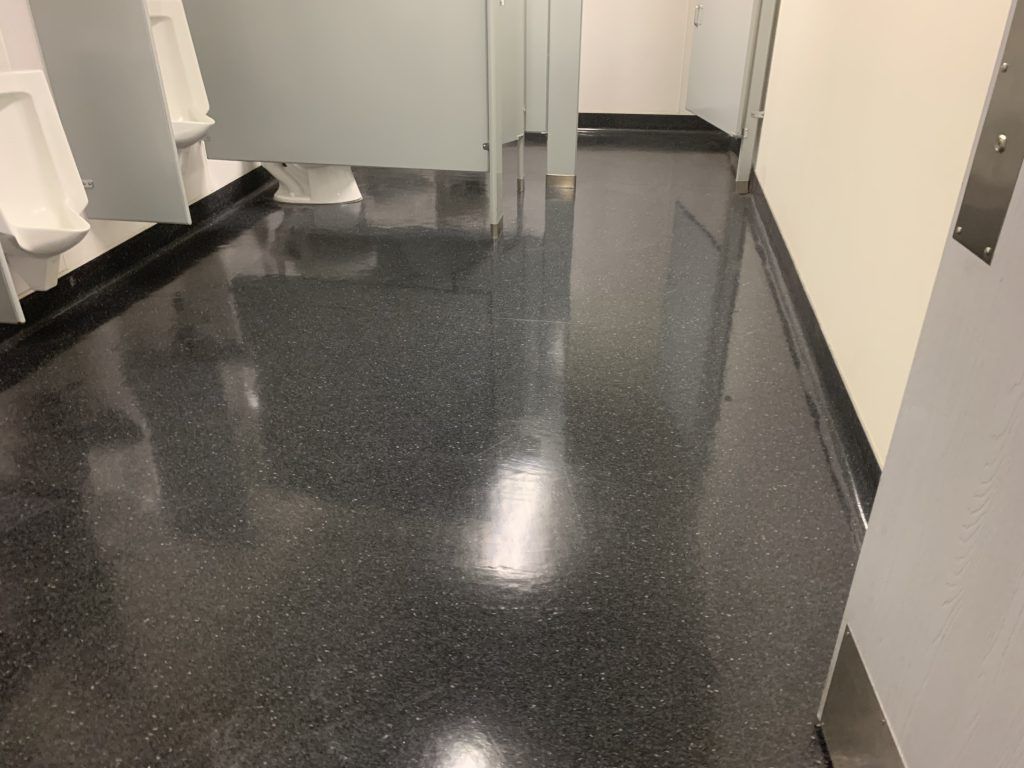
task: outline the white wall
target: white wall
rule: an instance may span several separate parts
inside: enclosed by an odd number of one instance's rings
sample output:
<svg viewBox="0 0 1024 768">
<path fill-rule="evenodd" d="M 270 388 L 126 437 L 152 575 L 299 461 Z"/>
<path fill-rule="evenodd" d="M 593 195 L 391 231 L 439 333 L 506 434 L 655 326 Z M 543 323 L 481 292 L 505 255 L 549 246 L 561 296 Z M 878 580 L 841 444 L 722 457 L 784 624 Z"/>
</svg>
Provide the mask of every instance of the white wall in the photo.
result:
<svg viewBox="0 0 1024 768">
<path fill-rule="evenodd" d="M 45 69 L 27 0 L 0 0 L 0 33 L 5 41 L 12 67 L 16 69 Z M 194 202 L 214 192 L 248 172 L 255 165 L 248 163 L 205 160 L 201 146 L 189 149 L 182 159 L 186 193 L 190 202 Z M 116 221 L 91 221 L 92 229 L 85 239 L 62 256 L 60 271 L 62 276 L 85 264 L 148 228 L 151 224 Z M 14 274 L 19 296 L 23 297 L 32 291 Z"/>
<path fill-rule="evenodd" d="M 756 171 L 878 459 L 884 461 L 981 111 L 1011 0 L 989 0 L 965 4 L 957 0 L 782 0 L 768 95 L 763 136 Z"/>
<path fill-rule="evenodd" d="M 654 114 L 685 114 L 685 94 L 695 0 L 587 0 L 584 4 L 580 96 L 580 112 Z"/>
</svg>

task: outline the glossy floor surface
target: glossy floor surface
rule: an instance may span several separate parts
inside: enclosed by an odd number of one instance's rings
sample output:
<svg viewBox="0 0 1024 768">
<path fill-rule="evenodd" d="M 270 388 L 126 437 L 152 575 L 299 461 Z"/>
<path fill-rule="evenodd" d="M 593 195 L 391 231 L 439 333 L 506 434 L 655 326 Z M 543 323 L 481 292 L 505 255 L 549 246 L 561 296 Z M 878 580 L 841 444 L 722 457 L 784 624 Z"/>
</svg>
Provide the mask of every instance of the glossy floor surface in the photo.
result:
<svg viewBox="0 0 1024 768">
<path fill-rule="evenodd" d="M 262 195 L 185 244 L 3 349 L 0 373 L 0 766 L 420 767 L 449 768 L 723 766 L 793 768 L 824 764 L 813 722 L 854 562 L 855 543 L 751 227 L 747 203 L 733 195 L 729 158 L 693 137 L 584 140 L 576 199 L 545 195 L 542 148 L 530 147 L 526 199 L 507 198 L 505 236 L 491 246 L 479 177 L 379 170 L 358 174 L 367 199 L 359 206 L 282 208 Z"/>
</svg>

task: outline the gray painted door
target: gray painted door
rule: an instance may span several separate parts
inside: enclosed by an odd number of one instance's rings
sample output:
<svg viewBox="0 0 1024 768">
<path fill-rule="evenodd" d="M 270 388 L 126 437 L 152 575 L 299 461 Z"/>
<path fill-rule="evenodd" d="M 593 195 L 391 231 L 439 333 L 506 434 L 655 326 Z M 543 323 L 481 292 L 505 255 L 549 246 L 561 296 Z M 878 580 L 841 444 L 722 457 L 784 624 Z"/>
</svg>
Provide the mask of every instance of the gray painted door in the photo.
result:
<svg viewBox="0 0 1024 768">
<path fill-rule="evenodd" d="M 949 235 L 850 597 L 846 620 L 906 767 L 1024 766 L 1024 743 L 1019 725 L 1024 719 L 1024 429 L 1024 186 L 1019 177 L 990 267 Z M 976 153 L 994 153 L 994 137 L 981 133 Z"/>
</svg>

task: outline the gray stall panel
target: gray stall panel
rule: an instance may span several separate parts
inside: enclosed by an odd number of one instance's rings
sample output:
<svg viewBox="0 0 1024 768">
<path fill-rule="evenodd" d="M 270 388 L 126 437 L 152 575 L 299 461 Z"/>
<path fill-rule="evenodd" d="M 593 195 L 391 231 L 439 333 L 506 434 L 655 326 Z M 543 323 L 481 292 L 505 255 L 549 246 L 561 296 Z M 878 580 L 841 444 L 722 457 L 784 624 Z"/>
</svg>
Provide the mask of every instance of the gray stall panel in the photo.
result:
<svg viewBox="0 0 1024 768">
<path fill-rule="evenodd" d="M 506 143 L 516 140 L 525 133 L 526 63 L 526 0 L 507 0 L 498 7 L 499 81 L 498 86 L 501 92 L 502 141 Z"/>
<path fill-rule="evenodd" d="M 215 123 L 207 144 L 210 157 L 221 159 L 483 171 L 487 169 L 487 74 L 485 2 L 472 0 L 184 0 Z"/>
<path fill-rule="evenodd" d="M 526 96 L 527 104 L 526 129 L 531 132 L 547 132 L 548 53 L 548 38 L 549 4 L 548 0 L 527 0 L 526 14 L 527 34 L 527 76 Z"/>
<path fill-rule="evenodd" d="M 189 224 L 191 220 L 144 0 L 29 0 L 55 101 L 80 173 L 92 183 L 86 215 L 92 219 L 111 219 Z"/>
</svg>

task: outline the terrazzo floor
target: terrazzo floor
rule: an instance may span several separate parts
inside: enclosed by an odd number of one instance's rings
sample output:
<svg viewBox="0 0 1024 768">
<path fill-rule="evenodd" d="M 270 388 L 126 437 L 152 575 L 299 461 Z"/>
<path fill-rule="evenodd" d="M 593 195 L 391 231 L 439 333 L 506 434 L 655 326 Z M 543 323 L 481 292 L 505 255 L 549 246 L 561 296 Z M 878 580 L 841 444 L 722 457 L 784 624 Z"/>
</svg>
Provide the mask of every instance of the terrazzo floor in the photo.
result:
<svg viewBox="0 0 1024 768">
<path fill-rule="evenodd" d="M 280 207 L 267 194 L 248 201 L 181 246 L 0 349 L 0 764 L 6 768 L 149 766 L 240 768 L 414 766 L 426 768 L 625 767 L 807 768 L 826 764 L 815 734 L 815 716 L 854 564 L 857 546 L 753 231 L 749 203 L 735 195 L 728 156 L 706 136 L 584 136 L 575 198 L 545 191 L 543 147 L 528 149 L 528 187 L 520 200 L 508 178 L 504 237 L 493 245 L 485 226 L 482 180 L 475 175 L 359 169 L 365 202 L 346 207 Z"/>
</svg>

